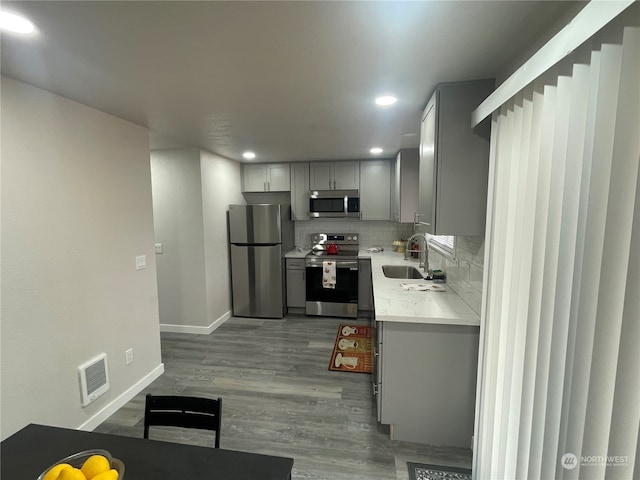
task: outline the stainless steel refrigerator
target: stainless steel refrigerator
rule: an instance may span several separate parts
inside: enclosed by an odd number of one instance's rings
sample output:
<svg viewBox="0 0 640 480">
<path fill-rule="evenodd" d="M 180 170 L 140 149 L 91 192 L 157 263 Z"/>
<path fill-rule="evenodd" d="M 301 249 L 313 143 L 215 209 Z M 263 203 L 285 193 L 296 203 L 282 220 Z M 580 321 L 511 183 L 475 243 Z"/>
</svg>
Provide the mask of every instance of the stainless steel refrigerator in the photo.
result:
<svg viewBox="0 0 640 480">
<path fill-rule="evenodd" d="M 280 205 L 270 204 L 259 204 L 255 205 L 229 205 L 229 234 L 231 261 L 233 315 L 241 317 L 280 318 L 284 316 L 281 216 Z"/>
</svg>

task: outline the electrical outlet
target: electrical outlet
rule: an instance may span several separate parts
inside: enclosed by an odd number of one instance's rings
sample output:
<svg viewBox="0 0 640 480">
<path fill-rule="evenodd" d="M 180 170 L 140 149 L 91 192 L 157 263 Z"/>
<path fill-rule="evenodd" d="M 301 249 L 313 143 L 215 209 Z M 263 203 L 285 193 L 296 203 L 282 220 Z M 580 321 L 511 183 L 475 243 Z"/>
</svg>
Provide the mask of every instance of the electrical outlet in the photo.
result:
<svg viewBox="0 0 640 480">
<path fill-rule="evenodd" d="M 163 252 L 163 244 L 161 243 L 155 243 L 155 253 L 158 254 L 162 254 Z"/>
<path fill-rule="evenodd" d="M 146 260 L 146 255 L 136 256 L 136 270 L 146 269 L 147 265 Z"/>
<path fill-rule="evenodd" d="M 134 359 L 133 354 L 133 348 L 129 348 L 131 349 L 126 350 L 125 355 L 126 353 L 126 363 L 127 365 L 132 363 Z"/>
</svg>

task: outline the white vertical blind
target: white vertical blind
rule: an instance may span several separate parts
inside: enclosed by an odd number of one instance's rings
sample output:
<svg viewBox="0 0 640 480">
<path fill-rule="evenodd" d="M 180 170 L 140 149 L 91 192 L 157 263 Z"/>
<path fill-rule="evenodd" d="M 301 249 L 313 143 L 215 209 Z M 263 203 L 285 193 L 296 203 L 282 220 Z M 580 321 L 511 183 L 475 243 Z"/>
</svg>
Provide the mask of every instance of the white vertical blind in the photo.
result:
<svg viewBox="0 0 640 480">
<path fill-rule="evenodd" d="M 640 479 L 639 431 L 640 427 L 640 28 L 633 24 L 626 26 L 619 18 L 571 55 L 513 97 L 493 114 L 491 148 L 491 186 L 486 244 L 485 282 L 473 476 L 477 479 Z M 621 18 L 637 16 L 638 8 L 631 8 Z"/>
</svg>

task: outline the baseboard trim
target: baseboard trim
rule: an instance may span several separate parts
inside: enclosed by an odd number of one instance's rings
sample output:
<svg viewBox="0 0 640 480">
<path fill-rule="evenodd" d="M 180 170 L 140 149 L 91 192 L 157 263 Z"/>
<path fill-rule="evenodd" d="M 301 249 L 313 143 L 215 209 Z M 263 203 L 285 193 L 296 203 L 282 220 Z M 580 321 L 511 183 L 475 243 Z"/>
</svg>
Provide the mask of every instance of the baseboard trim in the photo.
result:
<svg viewBox="0 0 640 480">
<path fill-rule="evenodd" d="M 160 324 L 160 331 L 163 332 L 178 333 L 199 334 L 206 335 L 210 334 L 227 321 L 232 315 L 232 311 L 229 311 L 217 319 L 208 326 L 179 325 L 169 324 Z"/>
<path fill-rule="evenodd" d="M 302 315 L 306 315 L 306 308 L 304 307 L 287 307 L 287 313 L 289 314 Z"/>
<path fill-rule="evenodd" d="M 76 428 L 79 430 L 92 431 L 133 398 L 150 384 L 164 373 L 164 364 L 162 363 L 155 368 L 141 379 L 85 422 Z"/>
</svg>

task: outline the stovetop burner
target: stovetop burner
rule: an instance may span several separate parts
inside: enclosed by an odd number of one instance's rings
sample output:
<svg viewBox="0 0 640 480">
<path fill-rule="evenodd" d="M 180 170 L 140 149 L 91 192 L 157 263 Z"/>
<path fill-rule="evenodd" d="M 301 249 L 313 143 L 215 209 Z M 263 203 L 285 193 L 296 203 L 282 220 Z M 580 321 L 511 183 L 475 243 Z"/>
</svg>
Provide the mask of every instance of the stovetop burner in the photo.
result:
<svg viewBox="0 0 640 480">
<path fill-rule="evenodd" d="M 331 258 L 333 257 L 343 259 L 348 258 L 350 259 L 357 258 L 359 247 L 359 239 L 358 234 L 351 233 L 349 234 L 337 234 L 318 233 L 310 235 L 313 246 L 312 251 L 306 256 L 311 257 L 323 257 Z M 330 244 L 335 244 L 338 249 L 338 253 L 331 254 L 327 253 L 327 249 Z"/>
</svg>

